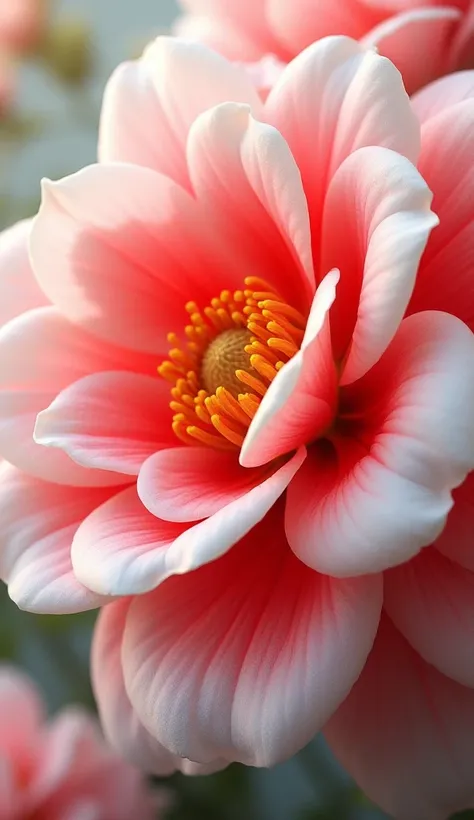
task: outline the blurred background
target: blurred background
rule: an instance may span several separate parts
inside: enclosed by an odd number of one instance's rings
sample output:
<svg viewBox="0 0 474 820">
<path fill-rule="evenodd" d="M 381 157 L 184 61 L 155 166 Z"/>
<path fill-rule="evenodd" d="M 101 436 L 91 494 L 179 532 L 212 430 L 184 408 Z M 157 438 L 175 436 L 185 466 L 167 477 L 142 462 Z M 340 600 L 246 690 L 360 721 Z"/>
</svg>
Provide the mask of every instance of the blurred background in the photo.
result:
<svg viewBox="0 0 474 820">
<path fill-rule="evenodd" d="M 60 178 L 94 161 L 96 156 L 97 126 L 103 88 L 107 77 L 119 62 L 139 55 L 147 41 L 169 29 L 178 8 L 172 0 L 45 0 L 48 8 L 47 24 L 41 36 L 21 45 L 16 64 L 7 68 L 3 85 L 0 80 L 0 227 L 6 227 L 21 218 L 34 214 L 39 204 L 39 184 L 41 177 Z M 374 820 L 386 816 L 370 805 L 328 755 L 322 740 L 316 739 L 294 759 L 272 770 L 254 770 L 235 765 L 219 775 L 195 779 L 176 775 L 167 781 L 173 793 L 173 804 L 168 815 L 171 820 L 321 820 Z M 0 586 L 0 653 L 3 660 L 10 658 L 27 670 L 41 686 L 52 713 L 66 703 L 79 702 L 95 709 L 89 684 L 88 657 L 94 613 L 76 616 L 38 617 L 19 612 Z M 10 0 L 0 0 L 0 21 L 2 3 L 6 7 Z"/>
</svg>

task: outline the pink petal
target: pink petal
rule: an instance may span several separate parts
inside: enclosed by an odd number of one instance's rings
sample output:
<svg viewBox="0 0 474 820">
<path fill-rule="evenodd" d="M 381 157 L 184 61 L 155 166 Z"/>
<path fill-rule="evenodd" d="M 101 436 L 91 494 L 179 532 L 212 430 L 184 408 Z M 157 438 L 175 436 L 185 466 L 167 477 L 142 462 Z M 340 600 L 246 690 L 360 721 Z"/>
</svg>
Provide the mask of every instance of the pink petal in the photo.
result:
<svg viewBox="0 0 474 820">
<path fill-rule="evenodd" d="M 448 75 L 432 83 L 413 96 L 411 100 L 412 106 L 421 123 L 425 124 L 428 120 L 445 110 L 467 99 L 474 97 L 474 71 L 463 71 Z"/>
<path fill-rule="evenodd" d="M 44 182 L 43 201 L 32 231 L 31 251 L 34 270 L 44 290 L 66 316 L 101 337 L 136 350 L 166 356 L 169 350 L 168 331 L 180 331 L 189 320 L 184 305 L 191 299 L 206 304 L 224 288 L 242 287 L 243 270 L 232 278 L 227 261 L 235 257 L 235 249 L 227 247 L 213 230 L 205 212 L 191 196 L 169 179 L 146 168 L 124 164 L 91 166 L 58 182 Z"/>
<path fill-rule="evenodd" d="M 104 599 L 95 594 L 78 582 L 73 572 L 71 560 L 71 545 L 76 529 L 95 507 L 103 503 L 115 491 L 108 488 L 74 488 L 51 484 L 25 475 L 9 465 L 3 464 L 0 475 L 0 516 L 3 524 L 0 533 L 0 577 L 7 583 L 10 596 L 20 608 L 39 613 L 55 613 L 66 614 L 92 609 L 104 603 Z"/>
<path fill-rule="evenodd" d="M 474 656 L 472 650 L 474 635 L 474 573 L 447 559 L 434 548 L 425 550 L 409 562 L 386 573 L 384 579 L 384 607 L 395 625 L 419 654 L 442 673 L 466 686 L 474 688 Z"/>
<path fill-rule="evenodd" d="M 266 7 L 267 14 L 270 26 L 279 38 L 292 53 L 297 53 L 314 41 L 343 32 L 350 37 L 360 38 L 373 23 L 374 14 L 363 8 L 360 3 L 348 2 L 344 0 L 319 0 L 316 9 L 313 0 L 298 0 L 297 6 L 291 5 L 285 0 L 268 0 Z"/>
<path fill-rule="evenodd" d="M 338 271 L 331 271 L 324 279 L 316 291 L 301 348 L 277 374 L 266 393 L 252 421 L 241 449 L 240 462 L 245 467 L 257 467 L 312 440 L 323 433 L 330 424 L 335 414 L 337 399 L 337 375 L 332 356 L 331 339 L 329 324 L 329 311 L 335 299 L 335 290 L 339 277 Z"/>
<path fill-rule="evenodd" d="M 143 462 L 157 450 L 175 445 L 176 441 L 171 425 L 171 412 L 169 408 L 170 392 L 169 385 L 158 377 L 122 372 L 102 372 L 87 376 L 75 382 L 60 393 L 50 406 L 38 415 L 35 430 L 35 440 L 40 444 L 64 450 L 74 461 L 87 467 L 116 471 L 128 475 L 137 475 Z"/>
<path fill-rule="evenodd" d="M 245 60 L 256 60 L 262 55 L 262 51 L 258 44 L 254 42 L 247 31 L 237 30 L 230 25 L 228 20 L 224 19 L 220 20 L 213 17 L 195 14 L 185 14 L 178 17 L 173 25 L 172 30 L 176 35 L 188 40 L 194 40 L 209 47 L 230 59 L 238 61 Z"/>
<path fill-rule="evenodd" d="M 451 491 L 461 483 L 474 465 L 474 338 L 465 325 L 447 314 L 433 312 L 413 316 L 403 322 L 397 335 L 380 361 L 364 378 L 340 394 L 340 431 L 309 449 L 307 461 L 293 480 L 288 490 L 286 529 L 290 545 L 300 559 L 318 571 L 340 576 L 379 571 L 407 560 L 435 540 L 443 528 L 452 505 Z"/>
<path fill-rule="evenodd" d="M 283 533 L 281 504 L 240 543 L 219 560 L 184 576 L 168 580 L 154 592 L 133 600 L 126 624 L 122 652 L 125 683 L 129 697 L 140 718 L 152 735 L 174 753 L 187 756 L 204 763 L 222 757 L 252 765 L 272 765 L 301 749 L 341 701 L 358 676 L 373 641 L 380 610 L 381 590 L 379 577 L 340 581 L 317 575 L 295 559 L 287 545 Z"/>
<path fill-rule="evenodd" d="M 191 128 L 188 145 L 188 159 L 191 181 L 199 201 L 205 204 L 215 230 L 232 246 L 239 249 L 235 262 L 242 278 L 246 275 L 259 276 L 265 279 L 298 307 L 307 306 L 314 283 L 308 210 L 298 168 L 285 141 L 273 127 L 252 118 L 248 107 L 229 103 L 213 109 L 202 115 Z"/>
<path fill-rule="evenodd" d="M 47 299 L 40 289 L 32 272 L 28 256 L 28 239 L 31 227 L 31 220 L 25 220 L 0 233 L 0 287 L 2 296 L 0 304 L 0 327 L 13 318 L 30 309 L 47 304 Z"/>
<path fill-rule="evenodd" d="M 32 681 L 16 668 L 3 662 L 0 666 L 0 756 L 9 760 L 13 766 L 17 760 L 27 761 L 33 759 L 36 752 L 35 747 L 45 715 L 45 709 L 40 696 Z"/>
<path fill-rule="evenodd" d="M 473 543 L 474 521 L 474 474 L 470 473 L 462 485 L 453 492 L 454 505 L 448 517 L 447 523 L 441 534 L 435 543 L 435 547 L 444 555 L 451 560 L 457 562 L 470 571 L 474 572 L 474 554 Z"/>
<path fill-rule="evenodd" d="M 156 360 L 150 360 L 100 341 L 69 322 L 54 307 L 36 309 L 14 319 L 0 331 L 0 454 L 19 468 L 40 478 L 63 484 L 84 485 L 109 485 L 127 482 L 126 478 L 111 472 L 86 469 L 77 465 L 63 452 L 43 447 L 33 441 L 33 432 L 37 415 L 55 399 L 58 393 L 76 380 L 96 370 L 129 369 L 156 371 Z"/>
<path fill-rule="evenodd" d="M 411 94 L 448 70 L 448 53 L 453 35 L 461 18 L 461 12 L 454 8 L 411 8 L 407 11 L 390 17 L 370 31 L 361 41 L 367 46 L 377 48 L 380 53 L 391 60 L 401 72 L 407 92 Z"/>
<path fill-rule="evenodd" d="M 334 173 L 348 155 L 364 146 L 379 146 L 394 149 L 415 163 L 419 152 L 419 126 L 413 113 L 399 74 L 389 61 L 346 37 L 331 37 L 316 42 L 291 62 L 271 92 L 265 105 L 266 119 L 276 126 L 288 143 L 301 173 L 310 214 L 315 260 L 319 258 L 322 211 L 327 188 Z M 329 268 L 322 267 L 318 274 L 324 275 Z"/>
<path fill-rule="evenodd" d="M 126 693 L 121 662 L 121 652 L 123 632 L 130 601 L 121 601 L 102 609 L 95 627 L 91 657 L 92 682 L 102 727 L 106 738 L 114 750 L 128 761 L 143 771 L 153 775 L 166 776 L 172 774 L 185 761 L 171 754 L 153 738 L 140 722 Z"/>
<path fill-rule="evenodd" d="M 208 450 L 203 454 L 208 457 L 200 466 L 213 475 L 214 483 L 205 484 L 201 473 L 201 484 L 196 484 L 187 500 L 180 481 L 167 506 L 160 491 L 155 489 L 163 509 L 163 517 L 158 518 L 142 505 L 135 487 L 126 490 L 105 503 L 86 519 L 75 535 L 72 548 L 72 558 L 75 574 L 83 584 L 101 594 L 124 595 L 147 593 L 172 575 L 186 573 L 221 556 L 262 519 L 288 485 L 304 458 L 304 453 L 298 453 L 285 465 L 268 477 L 260 472 L 260 484 L 254 476 L 253 483 L 244 484 L 241 477 L 234 486 L 222 467 L 229 462 L 211 464 Z M 183 499 L 183 506 L 196 511 L 195 518 L 203 517 L 205 508 L 209 517 L 197 524 L 168 521 L 169 517 L 184 518 L 178 507 L 173 509 L 180 491 Z M 174 478 L 173 467 L 180 450 L 163 451 L 163 456 L 170 454 L 169 464 Z M 249 471 L 238 468 L 243 476 L 248 476 Z"/>
<path fill-rule="evenodd" d="M 175 566 L 178 557 L 173 552 L 173 544 L 186 527 L 158 519 L 145 508 L 138 497 L 136 486 L 132 486 L 106 501 L 82 522 L 73 539 L 71 557 L 76 577 L 89 588 L 100 594 L 126 595 L 143 593 L 151 589 L 179 568 Z M 190 557 L 180 555 L 182 561 Z"/>
<path fill-rule="evenodd" d="M 239 4 L 228 0 L 188 0 L 182 0 L 181 6 L 200 18 L 205 17 L 213 23 L 217 23 L 234 35 L 233 39 L 238 47 L 237 53 L 222 52 L 232 59 L 252 59 L 264 53 L 274 53 L 279 44 L 273 36 L 268 24 L 267 11 L 265 0 L 240 0 Z M 249 55 L 242 49 L 247 49 L 251 42 L 255 53 Z M 217 43 L 212 46 L 217 48 Z"/>
<path fill-rule="evenodd" d="M 474 769 L 472 751 L 472 738 L 474 730 L 474 692 L 445 677 L 422 660 L 395 629 L 387 618 L 382 624 L 372 653 L 362 674 L 348 698 L 328 724 L 325 734 L 335 754 L 366 794 L 393 817 L 421 820 L 444 820 L 454 812 L 474 805 Z"/>
<path fill-rule="evenodd" d="M 341 273 L 337 299 L 331 311 L 331 330 L 336 358 L 344 361 L 340 383 L 347 384 L 363 376 L 378 360 L 394 336 L 403 317 L 414 287 L 420 260 L 432 228 L 437 225 L 438 219 L 430 210 L 432 195 L 425 182 L 410 162 L 398 154 L 383 148 L 367 147 L 356 152 L 346 159 L 332 179 L 325 202 L 321 256 L 323 271 L 337 267 Z M 345 241 L 341 243 L 341 230 Z"/>
<path fill-rule="evenodd" d="M 140 60 L 123 64 L 115 71 L 106 88 L 102 110 L 99 149 L 100 160 L 104 162 L 128 162 L 149 167 L 166 175 L 185 187 L 188 183 L 185 153 L 186 138 L 190 127 L 198 115 L 217 104 L 228 100 L 251 104 L 257 116 L 262 108 L 257 92 L 244 70 L 203 46 L 168 37 L 160 37 L 148 46 Z"/>
<path fill-rule="evenodd" d="M 69 707 L 61 712 L 51 724 L 43 741 L 43 760 L 30 789 L 35 799 L 33 807 L 41 806 L 41 814 L 49 820 L 93 820 L 99 820 L 103 817 L 112 817 L 118 820 L 128 820 L 136 811 L 136 816 L 148 820 L 156 816 L 151 797 L 145 788 L 140 773 L 112 755 L 100 736 L 95 722 L 88 713 L 78 707 Z"/>
<path fill-rule="evenodd" d="M 440 225 L 431 238 L 422 261 L 413 296 L 409 308 L 410 313 L 429 309 L 446 311 L 457 316 L 474 329 L 474 290 L 472 286 L 472 275 L 474 255 L 474 170 L 472 159 L 474 151 L 474 98 L 457 104 L 455 108 L 449 108 L 429 120 L 422 128 L 422 151 L 419 165 L 420 171 L 434 193 L 433 207 L 440 219 Z"/>
</svg>

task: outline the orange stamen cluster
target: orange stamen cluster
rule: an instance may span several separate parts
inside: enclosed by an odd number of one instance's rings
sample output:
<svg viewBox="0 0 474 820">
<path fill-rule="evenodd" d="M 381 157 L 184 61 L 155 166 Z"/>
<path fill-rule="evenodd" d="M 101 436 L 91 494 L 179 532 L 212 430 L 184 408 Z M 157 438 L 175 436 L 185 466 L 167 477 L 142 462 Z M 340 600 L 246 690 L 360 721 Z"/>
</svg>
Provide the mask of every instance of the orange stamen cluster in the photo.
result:
<svg viewBox="0 0 474 820">
<path fill-rule="evenodd" d="M 173 383 L 170 406 L 174 414 L 172 424 L 174 432 L 181 441 L 190 445 L 202 444 L 225 449 L 240 448 L 250 424 L 269 386 L 279 370 L 299 349 L 304 333 L 305 317 L 292 307 L 263 280 L 248 276 L 244 281 L 245 289 L 233 292 L 224 291 L 201 311 L 194 301 L 185 305 L 191 321 L 185 328 L 186 341 L 183 345 L 177 335 L 171 332 L 168 336 L 171 347 L 169 359 L 159 366 L 158 371 L 162 377 Z M 223 383 L 212 392 L 206 384 L 204 360 L 211 358 L 214 368 L 221 368 Z M 239 349 L 235 370 L 228 356 L 232 334 L 228 331 L 238 331 L 244 353 Z M 249 364 L 241 367 L 243 359 Z"/>
</svg>

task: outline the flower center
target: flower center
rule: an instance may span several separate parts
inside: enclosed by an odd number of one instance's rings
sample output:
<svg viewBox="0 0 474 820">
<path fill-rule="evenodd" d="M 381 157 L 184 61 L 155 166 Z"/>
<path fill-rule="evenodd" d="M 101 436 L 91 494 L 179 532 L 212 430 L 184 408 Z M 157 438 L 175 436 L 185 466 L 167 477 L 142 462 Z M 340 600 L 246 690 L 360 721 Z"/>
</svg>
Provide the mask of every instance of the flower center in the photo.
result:
<svg viewBox="0 0 474 820">
<path fill-rule="evenodd" d="M 159 366 L 158 371 L 162 377 L 173 383 L 170 406 L 174 414 L 172 424 L 176 436 L 185 444 L 203 444 L 224 449 L 240 447 L 263 396 L 279 370 L 299 350 L 306 323 L 305 317 L 290 305 L 263 280 L 248 276 L 244 281 L 245 289 L 236 292 L 224 291 L 202 310 L 192 301 L 185 306 L 191 322 L 184 329 L 186 340 L 184 344 L 174 332 L 167 335 L 171 346 L 168 359 Z"/>
</svg>

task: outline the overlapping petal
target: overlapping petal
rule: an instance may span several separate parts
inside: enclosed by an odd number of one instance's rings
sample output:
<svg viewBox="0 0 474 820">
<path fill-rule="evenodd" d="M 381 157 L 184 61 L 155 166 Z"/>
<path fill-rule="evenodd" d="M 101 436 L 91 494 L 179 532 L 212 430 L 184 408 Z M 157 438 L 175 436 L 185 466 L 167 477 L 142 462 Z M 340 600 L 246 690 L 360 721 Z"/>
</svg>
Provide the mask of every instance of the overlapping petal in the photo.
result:
<svg viewBox="0 0 474 820">
<path fill-rule="evenodd" d="M 140 60 L 123 64 L 114 72 L 106 88 L 102 109 L 99 148 L 101 162 L 129 162 L 151 168 L 168 176 L 184 187 L 189 185 L 185 156 L 185 148 L 188 131 L 199 114 L 214 106 L 226 101 L 249 104 L 257 116 L 261 110 L 261 103 L 256 90 L 243 68 L 233 64 L 204 46 L 168 37 L 160 37 L 148 46 Z"/>
<path fill-rule="evenodd" d="M 325 734 L 333 751 L 366 794 L 392 816 L 430 820 L 442 820 L 459 810 L 472 806 L 474 802 L 474 770 L 471 750 L 474 727 L 474 692 L 447 678 L 420 658 L 386 617 L 380 627 L 373 651 L 361 676 L 347 699 L 326 727 Z"/>
<path fill-rule="evenodd" d="M 169 408 L 170 393 L 168 384 L 157 377 L 118 371 L 96 373 L 78 380 L 61 392 L 49 407 L 38 415 L 34 432 L 35 441 L 43 445 L 64 450 L 74 461 L 87 467 L 115 471 L 129 475 L 137 475 L 143 462 L 156 451 L 176 444 L 176 438 L 171 427 L 171 414 Z"/>
<path fill-rule="evenodd" d="M 43 307 L 25 313 L 5 325 L 0 332 L 0 454 L 20 469 L 45 480 L 78 486 L 103 485 L 126 483 L 127 478 L 109 471 L 87 469 L 75 463 L 61 450 L 44 448 L 34 442 L 33 433 L 38 413 L 47 408 L 60 392 L 75 381 L 97 370 L 122 370 L 126 367 L 144 372 L 152 372 L 156 365 L 155 361 L 100 341 L 66 319 L 53 307 Z"/>
<path fill-rule="evenodd" d="M 122 658 L 127 693 L 142 722 L 155 738 L 175 753 L 206 763 L 221 757 L 256 765 L 271 765 L 291 755 L 309 740 L 346 694 L 360 672 L 371 645 L 379 617 L 381 597 L 380 577 L 338 581 L 311 571 L 293 556 L 283 536 L 281 504 L 239 544 L 220 559 L 194 572 L 167 581 L 154 592 L 133 600 L 126 622 Z"/>
<path fill-rule="evenodd" d="M 380 362 L 341 396 L 341 432 L 312 447 L 304 464 L 288 489 L 286 527 L 290 545 L 299 558 L 318 571 L 347 576 L 384 569 L 406 561 L 435 540 L 442 530 L 452 506 L 452 490 L 462 483 L 474 465 L 474 421 L 471 411 L 474 399 L 474 336 L 460 321 L 447 314 L 428 312 L 407 318 Z"/>
<path fill-rule="evenodd" d="M 198 118 L 191 129 L 188 144 L 188 163 L 193 188 L 200 202 L 204 204 L 215 228 L 230 246 L 240 248 L 237 261 L 243 281 L 244 271 L 267 280 L 285 296 L 292 298 L 297 307 L 305 306 L 314 283 L 308 210 L 299 170 L 285 141 L 275 128 L 251 118 L 249 108 L 229 103 L 217 107 Z"/>
<path fill-rule="evenodd" d="M 0 578 L 7 583 L 10 596 L 20 608 L 40 613 L 71 613 L 95 608 L 108 601 L 82 585 L 74 575 L 71 560 L 71 546 L 74 534 L 82 520 L 95 508 L 112 495 L 114 491 L 109 488 L 81 488 L 56 485 L 33 478 L 4 463 L 0 473 L 0 512 L 2 523 L 0 535 Z"/>
<path fill-rule="evenodd" d="M 269 122 L 276 126 L 288 143 L 301 173 L 310 214 L 315 262 L 319 261 L 319 241 L 323 208 L 327 188 L 334 173 L 348 155 L 360 148 L 372 145 L 393 149 L 416 163 L 419 151 L 419 126 L 413 113 L 399 73 L 389 61 L 348 38 L 340 36 L 326 38 L 309 47 L 291 62 L 272 90 L 265 105 L 265 115 Z M 318 271 L 320 277 L 328 271 L 327 267 Z"/>
<path fill-rule="evenodd" d="M 0 285 L 2 296 L 0 304 L 0 327 L 10 320 L 28 310 L 47 304 L 48 300 L 39 287 L 32 272 L 28 256 L 28 241 L 32 220 L 24 220 L 17 223 L 0 234 Z"/>
<path fill-rule="evenodd" d="M 436 667 L 442 673 L 468 687 L 474 688 L 474 657 L 472 651 L 474 628 L 473 594 L 474 590 L 474 572 L 461 566 L 445 557 L 436 549 L 428 548 L 409 562 L 386 573 L 384 581 L 384 606 L 395 625 L 424 660 Z"/>
</svg>

